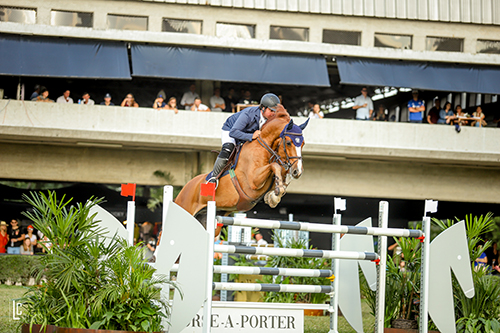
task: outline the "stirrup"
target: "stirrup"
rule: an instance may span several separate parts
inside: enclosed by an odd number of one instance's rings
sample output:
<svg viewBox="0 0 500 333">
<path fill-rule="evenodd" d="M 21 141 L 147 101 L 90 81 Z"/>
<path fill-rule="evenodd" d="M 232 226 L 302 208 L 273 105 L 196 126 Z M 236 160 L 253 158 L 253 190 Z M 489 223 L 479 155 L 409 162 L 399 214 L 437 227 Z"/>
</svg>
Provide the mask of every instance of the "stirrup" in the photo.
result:
<svg viewBox="0 0 500 333">
<path fill-rule="evenodd" d="M 214 178 L 216 177 L 212 177 L 206 182 L 208 183 L 212 182 L 212 180 L 214 180 L 213 182 L 216 184 L 215 190 L 216 188 L 217 190 L 219 183 L 219 179 Z"/>
</svg>

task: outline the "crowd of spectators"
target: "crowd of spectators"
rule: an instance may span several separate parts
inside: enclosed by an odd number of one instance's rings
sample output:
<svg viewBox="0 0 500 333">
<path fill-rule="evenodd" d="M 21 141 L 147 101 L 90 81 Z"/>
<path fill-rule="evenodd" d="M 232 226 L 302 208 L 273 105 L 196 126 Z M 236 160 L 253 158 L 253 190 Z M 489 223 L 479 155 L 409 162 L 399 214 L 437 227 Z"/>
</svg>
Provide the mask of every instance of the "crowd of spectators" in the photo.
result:
<svg viewBox="0 0 500 333">
<path fill-rule="evenodd" d="M 152 104 L 153 109 L 158 109 L 173 110 L 176 114 L 180 108 L 187 111 L 214 112 L 237 112 L 237 104 L 252 105 L 259 103 L 252 98 L 251 92 L 248 90 L 241 91 L 241 100 L 236 97 L 234 89 L 229 89 L 226 97 L 222 97 L 220 88 L 215 88 L 213 96 L 209 98 L 209 103 L 203 103 L 200 97 L 196 91 L 196 84 L 191 84 L 188 91 L 183 94 L 178 106 L 177 99 L 174 95 L 168 98 L 164 90 L 161 90 L 157 95 Z M 68 88 L 55 101 L 49 98 L 49 90 L 43 86 L 37 85 L 30 97 L 31 101 L 41 102 L 74 104 L 74 100 L 71 96 L 71 92 Z M 140 105 L 135 99 L 132 93 L 128 93 L 119 105 L 123 107 L 139 107 Z M 92 105 L 96 104 L 87 91 L 78 100 L 77 104 Z M 110 106 L 116 105 L 112 101 L 112 97 L 110 93 L 106 93 L 103 100 L 99 105 Z"/>
<path fill-rule="evenodd" d="M 41 232 L 35 230 L 33 226 L 30 225 L 23 229 L 20 225 L 20 220 L 16 219 L 12 219 L 9 226 L 5 221 L 0 221 L 0 254 L 12 254 L 31 255 L 46 252 L 40 241 L 41 240 L 45 241 L 47 240 Z"/>
<path fill-rule="evenodd" d="M 159 110 L 171 110 L 178 114 L 179 109 L 188 111 L 209 112 L 236 112 L 246 105 L 255 105 L 259 102 L 254 100 L 250 90 L 241 90 L 239 99 L 232 88 L 227 91 L 227 95 L 223 97 L 220 88 L 214 88 L 214 95 L 209 98 L 208 103 L 204 103 L 196 91 L 196 86 L 194 83 L 189 86 L 189 90 L 183 94 L 178 105 L 176 96 L 172 96 L 167 99 L 167 95 L 163 89 L 158 93 L 152 104 L 152 108 Z M 471 115 L 464 113 L 460 105 L 454 106 L 447 101 L 442 108 L 439 98 L 434 99 L 433 107 L 426 113 L 426 103 L 419 98 L 419 90 L 412 90 L 412 98 L 407 104 L 409 123 L 421 123 L 451 125 L 460 133 L 461 126 L 468 126 L 483 127 L 487 125 L 481 106 L 477 106 L 475 112 Z M 368 93 L 368 89 L 365 85 L 361 90 L 361 94 L 354 99 L 352 108 L 355 112 L 355 120 L 396 121 L 394 114 L 390 118 L 384 105 L 379 105 L 378 110 L 374 112 L 374 104 Z M 49 96 L 49 92 L 47 88 L 37 85 L 30 99 L 39 102 L 54 102 Z M 321 109 L 320 104 L 310 102 L 304 114 L 310 118 L 322 119 L 326 114 Z M 119 105 L 123 107 L 139 107 L 139 103 L 135 99 L 132 93 L 128 93 Z M 56 99 L 56 103 L 65 103 L 70 104 L 74 103 L 70 90 L 66 90 Z M 92 105 L 96 103 L 86 91 L 78 100 L 78 104 Z M 100 105 L 109 106 L 115 105 L 110 94 L 106 93 Z M 500 121 L 496 121 L 500 128 Z"/>
</svg>

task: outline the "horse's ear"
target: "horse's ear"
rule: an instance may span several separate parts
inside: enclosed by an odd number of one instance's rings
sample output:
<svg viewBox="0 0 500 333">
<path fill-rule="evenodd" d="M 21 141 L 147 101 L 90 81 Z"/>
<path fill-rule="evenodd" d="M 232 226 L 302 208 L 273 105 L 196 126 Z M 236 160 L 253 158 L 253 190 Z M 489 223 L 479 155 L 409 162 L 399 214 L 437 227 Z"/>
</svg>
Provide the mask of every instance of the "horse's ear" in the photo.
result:
<svg viewBox="0 0 500 333">
<path fill-rule="evenodd" d="M 293 124 L 293 119 L 291 119 L 287 126 L 287 131 L 288 131 L 292 130 L 294 123 Z"/>
<path fill-rule="evenodd" d="M 308 118 L 307 121 L 306 121 L 302 124 L 298 126 L 303 130 L 304 130 L 308 123 L 310 118 Z"/>
</svg>

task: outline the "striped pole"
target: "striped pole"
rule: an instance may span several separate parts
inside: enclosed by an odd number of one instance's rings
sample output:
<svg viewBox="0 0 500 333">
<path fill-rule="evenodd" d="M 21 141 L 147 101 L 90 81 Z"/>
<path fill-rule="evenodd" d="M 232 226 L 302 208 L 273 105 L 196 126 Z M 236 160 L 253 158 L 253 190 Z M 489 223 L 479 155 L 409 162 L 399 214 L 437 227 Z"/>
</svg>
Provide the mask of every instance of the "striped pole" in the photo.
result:
<svg viewBox="0 0 500 333">
<path fill-rule="evenodd" d="M 251 291 L 274 292 L 282 292 L 305 293 L 329 293 L 332 291 L 332 287 L 328 285 L 297 285 L 275 284 L 268 284 L 246 283 L 224 283 L 216 282 L 212 284 L 214 290 L 221 290 L 244 291 Z"/>
<path fill-rule="evenodd" d="M 234 274 L 253 275 L 267 275 L 286 276 L 309 277 L 329 277 L 333 274 L 331 270 L 309 269 L 282 268 L 262 267 L 231 266 L 214 266 L 214 273 Z"/>
<path fill-rule="evenodd" d="M 332 270 L 310 269 L 286 268 L 261 267 L 241 266 L 225 266 L 217 265 L 213 267 L 213 273 L 218 274 L 229 274 L 252 275 L 268 275 L 285 276 L 308 277 L 323 277 L 327 278 L 332 276 L 333 272 Z M 175 264 L 170 271 L 173 272 L 177 272 L 179 265 Z"/>
<path fill-rule="evenodd" d="M 276 229 L 295 230 L 324 233 L 338 233 L 379 236 L 398 237 L 406 237 L 417 238 L 422 236 L 423 232 L 420 230 L 407 229 L 389 228 L 363 227 L 339 225 L 333 225 L 316 223 L 281 221 L 276 221 L 261 219 L 227 217 L 217 216 L 217 221 L 226 225 L 247 226 L 271 229 Z"/>
<path fill-rule="evenodd" d="M 314 258 L 339 259 L 366 260 L 374 260 L 378 259 L 378 255 L 376 253 L 368 252 L 342 251 L 312 250 L 295 249 L 285 248 L 248 247 L 244 246 L 226 245 L 214 245 L 214 252 L 229 253 L 252 254 L 259 254 L 273 256 L 299 257 Z"/>
</svg>

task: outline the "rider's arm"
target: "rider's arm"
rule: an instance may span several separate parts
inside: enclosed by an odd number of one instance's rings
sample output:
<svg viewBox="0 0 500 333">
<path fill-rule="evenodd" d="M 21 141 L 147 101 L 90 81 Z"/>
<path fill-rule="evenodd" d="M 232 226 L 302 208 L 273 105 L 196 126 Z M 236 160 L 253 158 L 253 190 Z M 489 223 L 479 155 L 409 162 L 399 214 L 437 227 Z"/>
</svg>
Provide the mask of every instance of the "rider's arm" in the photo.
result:
<svg viewBox="0 0 500 333">
<path fill-rule="evenodd" d="M 247 113 L 242 113 L 236 121 L 232 127 L 229 134 L 232 138 L 239 140 L 246 141 L 252 141 L 252 137 L 253 133 L 247 133 L 243 131 L 252 120 L 249 114 Z"/>
</svg>

